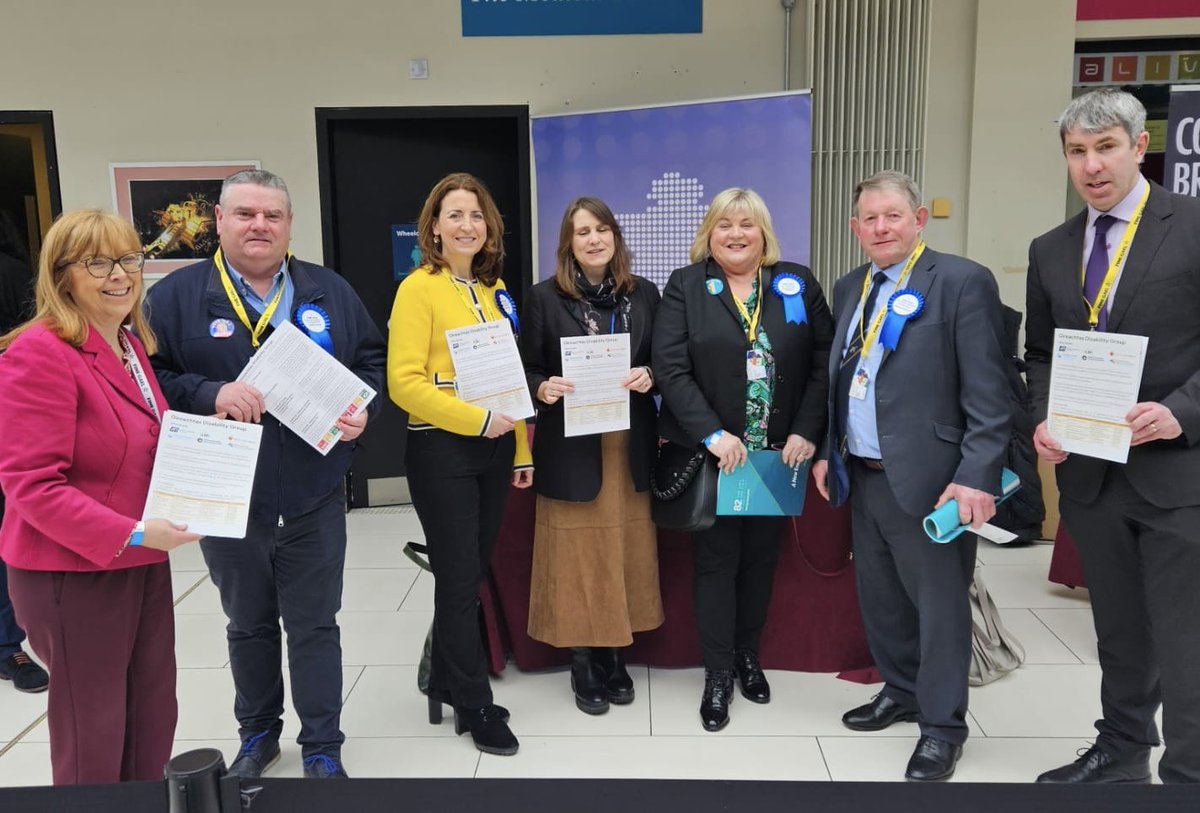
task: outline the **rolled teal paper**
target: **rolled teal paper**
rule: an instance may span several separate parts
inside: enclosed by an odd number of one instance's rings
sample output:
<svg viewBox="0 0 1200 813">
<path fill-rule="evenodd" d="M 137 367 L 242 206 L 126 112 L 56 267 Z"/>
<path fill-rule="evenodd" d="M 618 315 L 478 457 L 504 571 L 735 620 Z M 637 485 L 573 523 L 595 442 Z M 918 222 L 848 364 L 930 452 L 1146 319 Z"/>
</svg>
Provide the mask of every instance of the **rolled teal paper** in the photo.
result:
<svg viewBox="0 0 1200 813">
<path fill-rule="evenodd" d="M 951 500 L 945 505 L 929 514 L 923 521 L 924 530 L 932 542 L 940 544 L 951 542 L 970 527 L 959 520 L 959 508 L 956 500 Z M 1021 487 L 1020 479 L 1015 473 L 1004 467 L 1001 477 L 1001 494 L 996 500 L 997 505 L 1007 499 Z"/>
</svg>

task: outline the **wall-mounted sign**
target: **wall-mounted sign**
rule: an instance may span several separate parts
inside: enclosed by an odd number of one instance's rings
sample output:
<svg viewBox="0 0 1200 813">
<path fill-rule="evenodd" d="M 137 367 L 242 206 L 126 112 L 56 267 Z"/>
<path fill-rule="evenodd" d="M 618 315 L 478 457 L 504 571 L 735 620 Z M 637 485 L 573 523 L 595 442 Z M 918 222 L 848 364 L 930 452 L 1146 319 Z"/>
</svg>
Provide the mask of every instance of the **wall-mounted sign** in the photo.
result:
<svg viewBox="0 0 1200 813">
<path fill-rule="evenodd" d="M 1200 82 L 1200 51 L 1181 52 L 1156 52 L 1075 54 L 1074 86 L 1174 84 Z"/>
<path fill-rule="evenodd" d="M 398 282 L 403 280 L 414 269 L 420 265 L 422 257 L 417 238 L 417 224 L 413 223 L 406 224 L 394 224 L 391 228 L 393 253 L 393 279 Z"/>
<path fill-rule="evenodd" d="M 1200 87 L 1174 88 L 1170 96 L 1163 186 L 1172 192 L 1200 198 Z"/>
<path fill-rule="evenodd" d="M 702 29 L 702 0 L 461 0 L 462 14 L 462 35 L 466 37 L 599 35 L 700 33 Z"/>
</svg>

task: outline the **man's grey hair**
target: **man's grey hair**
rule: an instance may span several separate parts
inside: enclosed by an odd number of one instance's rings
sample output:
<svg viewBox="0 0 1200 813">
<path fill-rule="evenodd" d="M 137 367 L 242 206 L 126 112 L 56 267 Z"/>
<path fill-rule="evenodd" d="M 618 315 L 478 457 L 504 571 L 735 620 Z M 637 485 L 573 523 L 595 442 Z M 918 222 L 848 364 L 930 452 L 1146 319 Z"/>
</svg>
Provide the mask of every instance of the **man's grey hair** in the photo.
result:
<svg viewBox="0 0 1200 813">
<path fill-rule="evenodd" d="M 921 207 L 921 194 L 916 182 L 908 175 L 902 172 L 894 170 L 886 170 L 877 173 L 858 183 L 854 190 L 852 204 L 852 215 L 857 216 L 857 208 L 861 195 L 866 192 L 877 191 L 893 191 L 898 192 L 907 197 L 914 213 Z"/>
<path fill-rule="evenodd" d="M 1090 134 L 1095 134 L 1119 125 L 1128 135 L 1132 144 L 1144 132 L 1147 114 L 1143 104 L 1132 94 L 1118 89 L 1106 88 L 1089 92 L 1072 100 L 1059 118 L 1060 139 L 1065 146 L 1066 133 L 1078 129 Z"/>
<path fill-rule="evenodd" d="M 225 178 L 221 188 L 219 202 L 223 209 L 226 207 L 228 189 L 235 185 L 251 185 L 281 190 L 284 194 L 287 201 L 288 212 L 292 210 L 290 195 L 286 184 L 281 177 L 269 171 L 260 169 L 248 169 L 239 171 Z"/>
</svg>

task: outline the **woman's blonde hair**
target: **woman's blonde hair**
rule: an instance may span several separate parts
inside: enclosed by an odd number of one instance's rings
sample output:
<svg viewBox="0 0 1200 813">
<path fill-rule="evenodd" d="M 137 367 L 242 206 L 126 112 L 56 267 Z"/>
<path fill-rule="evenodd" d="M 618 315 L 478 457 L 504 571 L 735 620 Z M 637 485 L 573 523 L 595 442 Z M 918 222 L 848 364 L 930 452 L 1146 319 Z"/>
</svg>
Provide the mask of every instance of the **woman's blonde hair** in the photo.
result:
<svg viewBox="0 0 1200 813">
<path fill-rule="evenodd" d="M 771 216 L 763 199 L 751 189 L 734 187 L 724 190 L 715 195 L 694 239 L 690 251 L 691 262 L 699 262 L 707 259 L 711 256 L 710 241 L 712 233 L 718 221 L 732 212 L 738 210 L 744 211 L 763 233 L 763 256 L 762 263 L 765 267 L 774 265 L 780 260 L 781 252 L 777 236 L 774 231 Z"/>
<path fill-rule="evenodd" d="M 34 324 L 42 324 L 64 341 L 76 347 L 82 346 L 89 335 L 89 324 L 69 293 L 67 266 L 84 258 L 98 255 L 119 257 L 126 253 L 140 251 L 141 245 L 136 232 L 129 223 L 108 212 L 96 209 L 81 209 L 65 213 L 58 218 L 46 234 L 40 253 L 35 288 L 35 312 L 32 318 L 0 338 L 0 350 L 7 348 L 19 335 Z M 142 308 L 145 286 L 140 274 L 130 276 L 137 292 L 132 310 L 123 323 L 132 326 L 149 354 L 156 352 L 156 341 Z"/>
</svg>

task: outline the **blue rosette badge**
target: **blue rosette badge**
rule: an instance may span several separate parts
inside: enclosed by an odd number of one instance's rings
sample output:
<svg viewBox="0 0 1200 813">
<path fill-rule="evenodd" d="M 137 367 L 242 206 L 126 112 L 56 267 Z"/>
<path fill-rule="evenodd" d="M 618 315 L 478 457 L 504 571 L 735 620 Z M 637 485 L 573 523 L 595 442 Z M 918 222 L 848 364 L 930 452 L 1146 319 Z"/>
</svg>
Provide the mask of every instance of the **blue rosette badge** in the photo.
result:
<svg viewBox="0 0 1200 813">
<path fill-rule="evenodd" d="M 306 335 L 330 354 L 334 354 L 334 348 L 330 332 L 331 321 L 329 315 L 320 307 L 314 304 L 306 304 L 298 307 L 294 314 L 294 322 Z"/>
<path fill-rule="evenodd" d="M 495 301 L 497 306 L 503 315 L 508 319 L 511 324 L 514 334 L 519 334 L 520 328 L 517 313 L 515 301 L 510 293 L 503 289 L 498 289 L 495 293 Z"/>
<path fill-rule="evenodd" d="M 887 307 L 887 316 L 881 328 L 880 341 L 885 348 L 893 351 L 897 348 L 903 329 L 909 321 L 918 317 L 924 309 L 925 301 L 923 294 L 919 291 L 912 289 L 904 289 L 894 293 L 889 300 Z"/>
<path fill-rule="evenodd" d="M 807 317 L 803 297 L 806 287 L 802 279 L 791 273 L 783 273 L 775 276 L 771 284 L 772 291 L 783 301 L 786 322 L 798 324 L 806 323 Z"/>
</svg>

